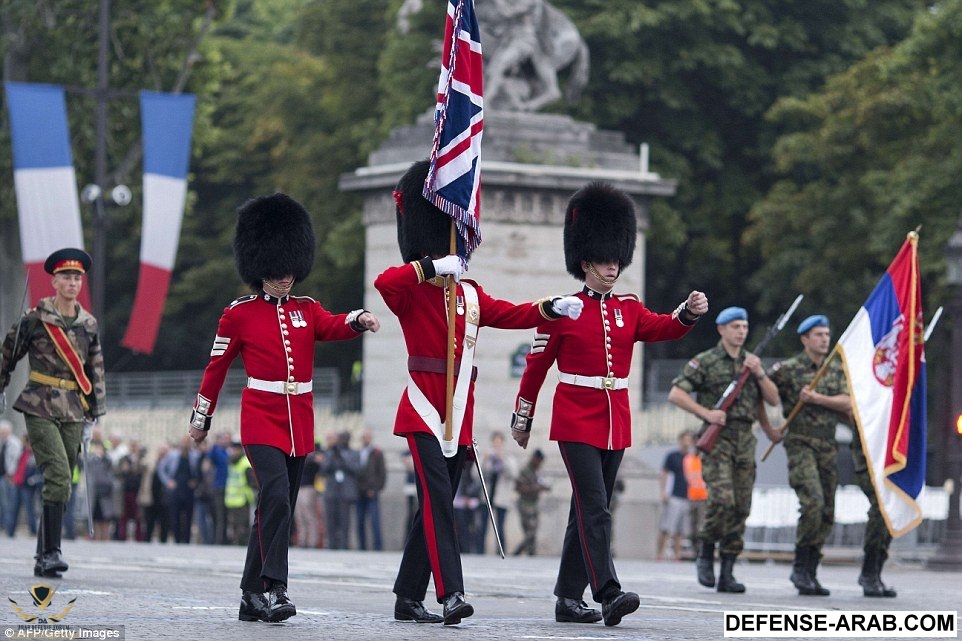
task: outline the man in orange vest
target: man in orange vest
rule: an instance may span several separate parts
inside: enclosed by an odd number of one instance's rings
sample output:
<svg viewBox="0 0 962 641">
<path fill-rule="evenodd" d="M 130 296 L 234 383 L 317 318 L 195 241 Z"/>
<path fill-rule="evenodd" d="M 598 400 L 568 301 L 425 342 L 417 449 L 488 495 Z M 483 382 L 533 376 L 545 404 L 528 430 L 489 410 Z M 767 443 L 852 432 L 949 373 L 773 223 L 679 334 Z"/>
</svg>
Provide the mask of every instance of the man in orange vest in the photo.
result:
<svg viewBox="0 0 962 641">
<path fill-rule="evenodd" d="M 688 452 L 683 458 L 682 464 L 685 477 L 687 481 L 691 540 L 692 549 L 697 551 L 699 546 L 697 535 L 704 521 L 707 502 L 707 488 L 702 475 L 702 462 L 695 448 L 689 448 Z M 687 433 L 692 443 L 694 444 L 696 433 L 690 429 Z"/>
</svg>

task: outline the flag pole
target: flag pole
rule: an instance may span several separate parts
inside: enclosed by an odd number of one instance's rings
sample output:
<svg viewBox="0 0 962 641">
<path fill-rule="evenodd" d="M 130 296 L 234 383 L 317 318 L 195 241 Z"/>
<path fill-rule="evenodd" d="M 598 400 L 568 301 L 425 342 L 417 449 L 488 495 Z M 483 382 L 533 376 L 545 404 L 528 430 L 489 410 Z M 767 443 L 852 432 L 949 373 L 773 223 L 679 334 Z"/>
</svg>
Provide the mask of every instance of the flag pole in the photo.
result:
<svg viewBox="0 0 962 641">
<path fill-rule="evenodd" d="M 838 345 L 837 344 L 826 358 L 810 383 L 806 387 L 813 390 L 827 369 L 827 367 L 838 351 Z M 801 410 L 804 404 L 800 397 L 783 425 L 778 431 L 783 437 L 787 432 L 790 425 L 796 416 Z M 766 460 L 774 448 L 777 443 L 772 441 L 764 454 L 761 458 L 762 463 Z"/>
<path fill-rule="evenodd" d="M 456 310 L 457 284 L 453 276 L 448 275 L 447 280 L 447 292 L 448 296 L 447 307 L 448 329 L 446 375 L 446 412 L 444 440 L 450 442 L 453 438 L 453 423 L 452 419 L 453 411 L 454 373 L 456 331 Z M 457 251 L 456 238 L 456 225 L 452 217 L 450 228 L 450 254 L 455 255 Z"/>
</svg>

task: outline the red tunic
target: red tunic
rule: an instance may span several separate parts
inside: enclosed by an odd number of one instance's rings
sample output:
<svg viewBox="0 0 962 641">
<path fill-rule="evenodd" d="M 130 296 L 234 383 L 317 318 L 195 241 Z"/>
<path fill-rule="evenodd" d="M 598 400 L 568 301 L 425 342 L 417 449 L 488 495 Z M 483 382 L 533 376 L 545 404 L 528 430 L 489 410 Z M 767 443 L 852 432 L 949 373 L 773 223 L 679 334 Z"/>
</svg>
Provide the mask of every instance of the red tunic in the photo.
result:
<svg viewBox="0 0 962 641">
<path fill-rule="evenodd" d="M 577 321 L 564 318 L 555 323 L 541 325 L 536 329 L 535 346 L 526 359 L 526 368 L 521 379 L 518 397 L 532 404 L 529 416 L 533 417 L 538 395 L 550 367 L 556 361 L 560 372 L 585 376 L 610 376 L 628 378 L 634 346 L 637 341 L 652 342 L 676 339 L 685 335 L 691 328 L 680 321 L 675 314 L 657 314 L 650 311 L 633 295 L 606 295 L 602 301 L 598 294 L 577 293 L 584 302 L 583 312 Z M 605 390 L 559 382 L 555 390 L 550 440 L 585 443 L 601 449 L 617 450 L 629 447 L 631 443 L 631 415 L 629 403 L 629 389 Z"/>
<path fill-rule="evenodd" d="M 446 291 L 436 280 L 421 281 L 414 263 L 388 268 L 374 280 L 374 285 L 391 311 L 398 317 L 409 356 L 447 360 L 447 322 Z M 480 312 L 479 325 L 507 329 L 530 329 L 551 318 L 543 301 L 517 304 L 491 297 L 474 281 L 469 281 L 476 287 Z M 446 375 L 442 373 L 413 371 L 409 374 L 445 422 Z M 394 430 L 396 436 L 414 432 L 432 432 L 412 406 L 406 388 L 399 403 Z M 474 386 L 473 380 L 469 388 L 465 413 L 458 441 L 460 445 L 469 445 L 472 441 Z M 456 319 L 455 359 L 460 362 L 465 331 L 464 314 L 457 314 Z M 463 290 L 459 283 L 457 289 L 459 301 L 463 301 Z"/>
<path fill-rule="evenodd" d="M 314 364 L 314 345 L 316 341 L 341 340 L 360 335 L 348 325 L 346 314 L 331 314 L 312 298 L 296 296 L 278 299 L 261 294 L 247 296 L 236 300 L 225 310 L 219 322 L 210 360 L 200 386 L 199 395 L 210 400 L 208 415 L 212 415 L 230 365 L 240 354 L 248 377 L 269 381 L 307 382 L 312 379 Z M 240 422 L 241 440 L 244 445 L 267 445 L 275 447 L 293 456 L 302 456 L 314 450 L 314 418 L 312 393 L 288 395 L 245 388 L 242 393 Z"/>
</svg>

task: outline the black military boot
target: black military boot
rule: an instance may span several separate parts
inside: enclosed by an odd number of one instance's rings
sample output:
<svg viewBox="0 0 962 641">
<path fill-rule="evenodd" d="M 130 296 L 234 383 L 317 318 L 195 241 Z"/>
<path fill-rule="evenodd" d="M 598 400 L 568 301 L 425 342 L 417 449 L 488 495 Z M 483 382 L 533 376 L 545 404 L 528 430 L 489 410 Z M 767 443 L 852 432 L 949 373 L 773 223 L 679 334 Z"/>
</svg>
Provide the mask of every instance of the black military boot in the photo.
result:
<svg viewBox="0 0 962 641">
<path fill-rule="evenodd" d="M 815 590 L 814 595 L 819 596 L 829 596 L 831 591 L 821 585 L 817 578 L 817 569 L 822 557 L 820 550 L 817 547 L 813 546 L 809 548 L 808 565 L 808 573 Z"/>
<path fill-rule="evenodd" d="M 881 568 L 884 561 L 878 551 L 873 550 L 865 552 L 861 573 L 857 582 L 863 587 L 863 595 L 866 597 L 887 597 L 891 598 L 896 596 L 896 591 L 884 585 L 880 577 Z"/>
<path fill-rule="evenodd" d="M 266 596 L 267 598 L 269 614 L 268 620 L 271 622 L 281 622 L 295 615 L 296 613 L 296 608 L 289 598 L 286 585 L 275 580 Z"/>
<path fill-rule="evenodd" d="M 716 581 L 713 567 L 715 542 L 710 541 L 702 541 L 696 559 L 696 565 L 698 582 L 703 586 L 708 587 L 715 587 Z"/>
<path fill-rule="evenodd" d="M 394 608 L 394 616 L 395 620 L 404 621 L 414 621 L 418 623 L 440 623 L 444 621 L 443 617 L 427 610 L 421 601 L 398 596 Z"/>
<path fill-rule="evenodd" d="M 815 585 L 810 574 L 810 548 L 796 546 L 795 551 L 795 556 L 790 577 L 791 581 L 798 591 L 800 595 L 816 595 L 816 590 Z"/>
<path fill-rule="evenodd" d="M 241 621 L 268 621 L 270 616 L 268 600 L 265 594 L 247 591 L 243 591 L 239 611 L 238 619 Z"/>
<path fill-rule="evenodd" d="M 61 550 L 61 538 L 64 504 L 56 503 L 44 503 L 40 526 L 38 530 L 38 538 L 39 556 L 34 568 L 35 576 L 58 578 L 63 575 L 59 574 L 66 571 L 70 568 L 63 558 Z"/>
<path fill-rule="evenodd" d="M 588 623 L 594 623 L 602 619 L 602 614 L 599 610 L 591 608 L 581 599 L 574 599 L 559 597 L 557 600 L 555 610 L 555 618 L 556 622 Z"/>
<path fill-rule="evenodd" d="M 462 619 L 472 616 L 474 612 L 473 608 L 469 603 L 464 600 L 464 595 L 460 592 L 454 592 L 443 598 L 443 625 L 459 625 Z"/>
<path fill-rule="evenodd" d="M 746 590 L 744 585 L 736 581 L 733 575 L 733 567 L 736 559 L 736 555 L 728 554 L 720 554 L 720 569 L 719 578 L 717 584 L 717 592 L 742 593 Z"/>
<path fill-rule="evenodd" d="M 876 574 L 879 584 L 882 588 L 882 597 L 889 598 L 895 598 L 897 594 L 894 588 L 885 585 L 881 578 L 882 567 L 887 559 L 887 554 L 883 552 L 880 552 L 877 557 L 876 568 L 877 566 Z"/>
</svg>

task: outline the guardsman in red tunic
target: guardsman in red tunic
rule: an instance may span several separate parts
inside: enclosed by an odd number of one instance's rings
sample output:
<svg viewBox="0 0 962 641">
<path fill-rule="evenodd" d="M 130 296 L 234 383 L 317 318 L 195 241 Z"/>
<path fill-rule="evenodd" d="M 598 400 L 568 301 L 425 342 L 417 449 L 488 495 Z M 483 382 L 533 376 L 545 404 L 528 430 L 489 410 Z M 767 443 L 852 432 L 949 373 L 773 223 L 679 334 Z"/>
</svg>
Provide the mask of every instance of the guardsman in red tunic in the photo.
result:
<svg viewBox="0 0 962 641">
<path fill-rule="evenodd" d="M 472 436 L 475 369 L 472 364 L 479 326 L 509 329 L 529 329 L 549 320 L 565 317 L 577 318 L 582 302 L 572 296 L 516 305 L 490 296 L 475 282 L 461 279 L 457 287 L 457 297 L 454 407 L 451 440 L 445 440 L 447 340 L 448 330 L 445 275 L 459 280 L 464 267 L 461 257 L 448 255 L 451 218 L 421 196 L 429 164 L 425 160 L 414 164 L 399 181 L 395 194 L 399 244 L 405 265 L 388 268 L 373 283 L 400 323 L 408 354 L 409 381 L 399 404 L 393 433 L 406 438 L 412 455 L 420 506 L 408 535 L 394 589 L 396 596 L 394 619 L 452 625 L 473 614 L 473 607 L 465 601 L 459 546 L 454 527 L 453 501 Z M 426 610 L 423 603 L 432 574 L 438 602 L 443 604 L 443 617 Z"/>
<path fill-rule="evenodd" d="M 602 619 L 611 627 L 640 606 L 638 594 L 623 591 L 612 560 L 610 503 L 617 474 L 625 449 L 631 445 L 631 414 L 629 404 L 629 372 L 635 343 L 678 339 L 686 334 L 709 307 L 705 295 L 695 290 L 672 314 L 657 314 L 647 309 L 634 294 L 615 294 L 612 289 L 621 272 L 631 263 L 638 229 L 632 199 L 606 183 L 591 183 L 573 195 L 566 210 L 564 240 L 567 272 L 587 284 L 577 296 L 585 304 L 579 321 L 562 320 L 538 327 L 521 381 L 512 422 L 512 436 L 523 447 L 527 447 L 538 395 L 550 367 L 557 362 L 559 382 L 554 394 L 550 439 L 557 441 L 573 490 L 555 593 L 555 617 L 558 622 L 592 623 Z M 585 587 L 590 585 L 593 600 L 603 605 L 600 613 L 582 601 Z"/>
<path fill-rule="evenodd" d="M 257 293 L 234 300 L 220 318 L 211 354 L 192 413 L 188 434 L 197 442 L 205 440 L 220 392 L 231 363 L 240 354 L 249 380 L 241 398 L 241 441 L 260 487 L 241 585 L 240 621 L 282 621 L 297 613 L 287 593 L 288 555 L 292 518 L 306 455 L 314 451 L 314 422 L 312 384 L 315 342 L 354 338 L 366 330 L 377 331 L 380 325 L 374 315 L 362 309 L 346 314 L 332 314 L 313 298 L 290 295 L 293 285 L 307 277 L 314 261 L 314 237 L 310 217 L 300 204 L 281 193 L 250 200 L 239 208 L 234 245 L 235 262 L 240 276 Z"/>
</svg>

